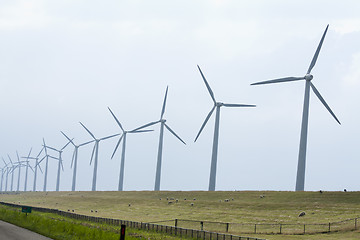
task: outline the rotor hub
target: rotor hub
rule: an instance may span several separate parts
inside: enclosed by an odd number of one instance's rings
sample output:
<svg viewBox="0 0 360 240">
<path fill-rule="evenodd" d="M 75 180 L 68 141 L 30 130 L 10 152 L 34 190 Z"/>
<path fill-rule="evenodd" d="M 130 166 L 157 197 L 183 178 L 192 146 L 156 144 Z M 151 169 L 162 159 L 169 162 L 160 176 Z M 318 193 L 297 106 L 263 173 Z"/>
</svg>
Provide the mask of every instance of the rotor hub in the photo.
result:
<svg viewBox="0 0 360 240">
<path fill-rule="evenodd" d="M 306 74 L 305 76 L 305 80 L 310 81 L 313 79 L 313 75 L 309 74 Z"/>
<path fill-rule="evenodd" d="M 222 102 L 216 102 L 215 106 L 216 104 L 216 107 L 220 107 L 224 105 L 223 104 Z"/>
</svg>

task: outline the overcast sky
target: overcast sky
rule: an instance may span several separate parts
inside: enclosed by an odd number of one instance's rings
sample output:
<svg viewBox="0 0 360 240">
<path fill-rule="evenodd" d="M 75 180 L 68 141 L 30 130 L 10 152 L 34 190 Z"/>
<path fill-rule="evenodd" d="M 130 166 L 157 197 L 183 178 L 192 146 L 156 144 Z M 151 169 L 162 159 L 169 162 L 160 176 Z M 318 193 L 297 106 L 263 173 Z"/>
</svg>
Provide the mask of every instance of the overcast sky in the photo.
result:
<svg viewBox="0 0 360 240">
<path fill-rule="evenodd" d="M 161 184 L 161 190 L 207 190 L 208 186 L 215 115 L 211 118 L 195 144 L 194 138 L 212 106 L 212 101 L 196 65 L 201 67 L 218 101 L 233 103 L 257 104 L 257 108 L 222 108 L 220 120 L 217 190 L 294 190 L 295 186 L 300 130 L 305 81 L 259 86 L 249 86 L 254 82 L 288 76 L 304 76 L 327 24 L 329 28 L 316 65 L 313 70 L 313 82 L 341 122 L 337 123 L 312 92 L 310 96 L 309 127 L 305 190 L 360 190 L 358 179 L 360 168 L 359 128 L 360 76 L 360 2 L 355 0 L 341 1 L 230 1 L 225 0 L 201 1 L 133 1 L 88 1 L 2 0 L 0 4 L 0 77 L 1 142 L 0 155 L 7 161 L 7 153 L 15 160 L 17 150 L 24 157 L 32 146 L 34 156 L 40 151 L 43 137 L 50 146 L 60 149 L 67 141 L 59 132 L 63 131 L 79 144 L 92 139 L 78 122 L 84 123 L 98 138 L 121 132 L 107 108 L 111 108 L 126 129 L 130 130 L 149 122 L 159 120 L 166 85 L 169 89 L 165 116 L 168 124 L 188 145 L 183 144 L 165 130 Z M 128 135 L 125 167 L 124 190 L 152 190 L 154 186 L 159 129 L 157 124 L 150 133 Z M 117 190 L 121 149 L 110 159 L 118 138 L 100 141 L 97 186 L 98 190 Z M 78 183 L 77 190 L 91 190 L 93 166 L 89 166 L 92 145 L 79 149 Z M 72 171 L 70 167 L 73 147 L 69 145 L 64 151 L 64 168 L 60 190 L 71 190 Z M 48 190 L 55 190 L 57 161 L 49 159 Z M 42 189 L 44 176 L 39 174 L 38 189 Z M 29 175 L 29 188 L 32 188 L 33 173 Z"/>
</svg>

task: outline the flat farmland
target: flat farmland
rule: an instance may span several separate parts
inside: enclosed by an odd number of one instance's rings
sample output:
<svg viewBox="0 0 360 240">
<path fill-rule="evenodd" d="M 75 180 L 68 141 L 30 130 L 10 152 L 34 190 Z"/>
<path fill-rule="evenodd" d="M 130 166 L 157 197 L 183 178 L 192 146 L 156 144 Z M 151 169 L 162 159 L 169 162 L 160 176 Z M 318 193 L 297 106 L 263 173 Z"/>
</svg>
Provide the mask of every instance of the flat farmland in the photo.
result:
<svg viewBox="0 0 360 240">
<path fill-rule="evenodd" d="M 251 234 L 254 224 L 265 224 L 273 224 L 275 228 L 274 233 L 280 224 L 296 224 L 300 226 L 304 224 L 314 224 L 336 222 L 360 217 L 360 192 L 286 192 L 264 191 L 217 191 L 213 192 L 199 191 L 143 191 L 107 192 L 97 191 L 95 192 L 27 192 L 0 194 L 0 201 L 18 204 L 57 209 L 65 211 L 72 210 L 76 213 L 92 216 L 104 217 L 143 222 L 153 222 L 166 221 L 161 224 L 174 225 L 174 219 L 220 222 L 227 223 L 249 224 L 249 234 L 241 234 L 236 229 L 236 225 L 231 224 L 229 231 L 235 234 L 261 237 L 269 239 L 360 239 L 360 232 L 348 229 L 326 234 L 311 234 L 307 235 Z M 199 228 L 199 222 L 191 222 L 179 221 L 179 226 Z M 305 216 L 299 217 L 300 212 L 306 212 Z M 218 230 L 224 233 L 224 228 Z"/>
</svg>

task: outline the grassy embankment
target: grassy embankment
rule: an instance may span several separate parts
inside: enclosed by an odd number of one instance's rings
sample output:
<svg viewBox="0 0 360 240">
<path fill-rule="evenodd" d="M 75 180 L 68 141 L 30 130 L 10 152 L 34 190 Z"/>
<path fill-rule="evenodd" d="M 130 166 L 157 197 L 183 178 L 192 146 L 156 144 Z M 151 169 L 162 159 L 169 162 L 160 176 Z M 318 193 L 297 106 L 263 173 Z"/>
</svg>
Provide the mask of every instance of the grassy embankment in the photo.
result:
<svg viewBox="0 0 360 240">
<path fill-rule="evenodd" d="M 326 192 L 322 193 L 316 192 L 258 192 L 252 191 L 230 192 L 158 192 L 147 191 L 143 192 L 53 192 L 43 193 L 43 192 L 0 195 L 0 200 L 13 203 L 52 208 L 56 208 L 65 211 L 74 209 L 75 213 L 143 222 L 153 222 L 170 219 L 185 219 L 240 223 L 265 223 L 302 224 L 325 223 L 339 221 L 360 216 L 360 192 Z M 269 239 L 360 239 L 360 233 L 356 231 L 309 235 L 252 235 Z M 168 205 L 167 197 L 180 200 Z M 298 214 L 303 211 L 307 212 L 304 217 L 299 218 Z M 97 209 L 97 213 L 90 211 Z M 223 201 L 230 198 L 229 202 Z M 234 232 L 235 234 L 248 235 Z M 265 198 L 259 198 L 262 194 Z"/>
<path fill-rule="evenodd" d="M 118 240 L 119 238 L 120 227 L 117 227 L 104 224 L 85 222 L 57 215 L 57 214 L 34 212 L 26 216 L 25 213 L 21 213 L 19 209 L 0 205 L 0 220 L 2 220 L 38 233 L 56 240 Z M 126 239 L 129 240 L 150 239 L 159 240 L 166 239 L 175 240 L 179 240 L 180 238 L 153 232 L 131 229 L 126 229 Z"/>
</svg>

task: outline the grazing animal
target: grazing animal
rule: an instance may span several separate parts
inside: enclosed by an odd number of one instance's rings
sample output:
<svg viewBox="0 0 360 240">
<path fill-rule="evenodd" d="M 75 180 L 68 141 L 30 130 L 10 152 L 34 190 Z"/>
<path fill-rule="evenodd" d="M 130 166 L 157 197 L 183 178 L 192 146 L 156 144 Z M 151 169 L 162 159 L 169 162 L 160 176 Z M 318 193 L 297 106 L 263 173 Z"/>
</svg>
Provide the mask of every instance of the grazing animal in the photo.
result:
<svg viewBox="0 0 360 240">
<path fill-rule="evenodd" d="M 97 210 L 95 210 L 95 213 L 97 213 Z"/>
<path fill-rule="evenodd" d="M 180 200 L 176 199 L 176 203 L 177 202 Z"/>
<path fill-rule="evenodd" d="M 173 202 L 172 201 L 168 201 L 168 204 L 172 204 Z"/>
<path fill-rule="evenodd" d="M 260 198 L 264 198 L 265 196 L 264 195 L 260 195 Z"/>
<path fill-rule="evenodd" d="M 347 192 L 347 189 L 344 189 L 344 192 Z"/>
<path fill-rule="evenodd" d="M 90 211 L 93 212 L 93 210 Z"/>
<path fill-rule="evenodd" d="M 225 199 L 224 202 L 229 202 L 229 199 Z"/>
<path fill-rule="evenodd" d="M 194 202 L 196 199 L 197 198 L 193 198 Z"/>
<path fill-rule="evenodd" d="M 194 203 L 189 204 L 192 206 L 194 206 Z"/>
<path fill-rule="evenodd" d="M 74 209 L 71 211 L 74 212 Z"/>
<path fill-rule="evenodd" d="M 128 206 L 131 207 L 131 204 L 129 202 Z"/>
<path fill-rule="evenodd" d="M 322 195 L 323 191 L 322 190 L 319 191 Z"/>
<path fill-rule="evenodd" d="M 305 212 L 301 212 L 299 215 L 299 217 L 305 216 L 306 213 Z"/>
</svg>

